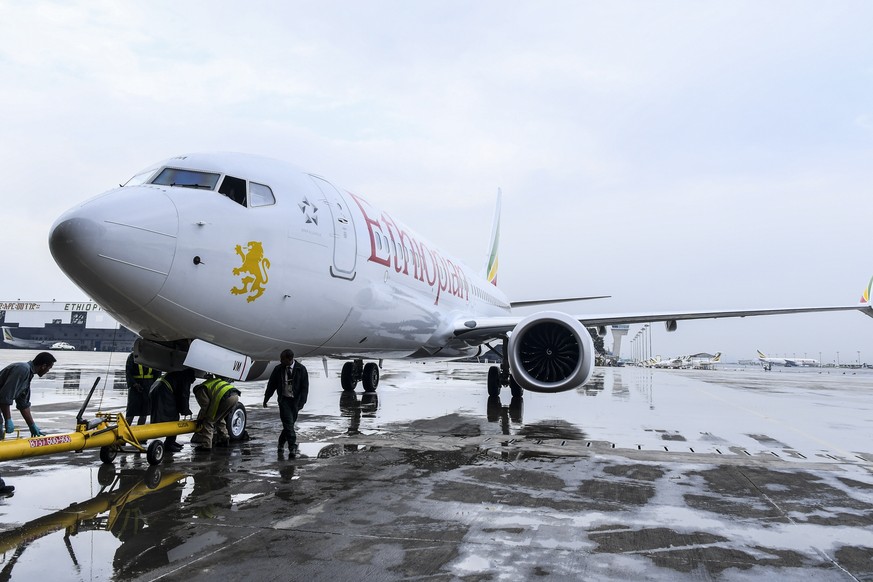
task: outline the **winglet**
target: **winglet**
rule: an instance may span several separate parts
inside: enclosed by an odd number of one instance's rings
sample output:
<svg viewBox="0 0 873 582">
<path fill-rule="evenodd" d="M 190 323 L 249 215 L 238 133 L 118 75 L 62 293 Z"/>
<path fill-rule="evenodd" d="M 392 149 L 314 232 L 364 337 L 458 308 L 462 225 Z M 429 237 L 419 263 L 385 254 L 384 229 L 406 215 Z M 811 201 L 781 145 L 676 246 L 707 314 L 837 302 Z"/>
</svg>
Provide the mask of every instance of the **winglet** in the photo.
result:
<svg viewBox="0 0 873 582">
<path fill-rule="evenodd" d="M 873 277 L 871 277 L 870 281 L 865 289 L 862 294 L 860 302 L 867 304 L 870 302 L 871 292 L 871 288 L 873 288 Z"/>
<path fill-rule="evenodd" d="M 488 282 L 497 287 L 498 256 L 499 234 L 500 226 L 501 204 L 502 192 L 498 187 L 497 201 L 493 223 L 490 243 L 486 266 L 486 278 Z"/>
</svg>

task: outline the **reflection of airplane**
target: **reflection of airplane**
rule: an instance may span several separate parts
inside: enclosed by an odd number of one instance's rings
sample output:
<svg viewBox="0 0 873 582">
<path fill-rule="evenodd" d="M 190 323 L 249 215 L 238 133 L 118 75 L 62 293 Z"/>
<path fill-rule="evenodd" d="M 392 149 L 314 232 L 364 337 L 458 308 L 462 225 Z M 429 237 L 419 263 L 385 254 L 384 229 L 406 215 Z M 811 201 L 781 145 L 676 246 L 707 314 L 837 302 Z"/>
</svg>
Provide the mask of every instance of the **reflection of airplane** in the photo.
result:
<svg viewBox="0 0 873 582">
<path fill-rule="evenodd" d="M 352 360 L 343 365 L 341 384 L 348 391 L 362 380 L 366 391 L 376 390 L 381 358 L 448 358 L 473 356 L 484 351 L 489 342 L 502 342 L 506 359 L 487 373 L 489 394 L 495 395 L 508 384 L 516 395 L 523 390 L 558 392 L 582 386 L 592 376 L 595 354 L 587 326 L 605 334 L 607 325 L 663 321 L 672 332 L 680 320 L 827 311 L 861 310 L 873 315 L 869 304 L 797 308 L 576 315 L 544 310 L 525 316 L 513 315 L 512 306 L 558 303 L 558 299 L 511 303 L 496 285 L 499 231 L 499 196 L 485 278 L 478 275 L 362 197 L 340 189 L 324 179 L 275 160 L 229 153 L 182 155 L 151 166 L 124 184 L 67 211 L 52 226 L 49 243 L 54 258 L 68 276 L 118 321 L 141 336 L 135 348 L 139 361 L 165 371 L 187 366 L 235 378 L 264 378 L 280 350 L 290 346 L 299 357 L 335 356 Z"/>
<path fill-rule="evenodd" d="M 56 342 L 53 341 L 30 340 L 14 337 L 10 328 L 6 326 L 2 326 L 3 342 L 16 348 L 35 349 L 47 348 Z"/>
<path fill-rule="evenodd" d="M 816 366 L 819 364 L 818 360 L 809 358 L 798 358 L 794 357 L 790 358 L 780 357 L 769 357 L 767 356 L 759 350 L 757 352 L 759 361 L 769 367 L 773 365 L 778 365 L 787 367 L 806 366 Z"/>
</svg>

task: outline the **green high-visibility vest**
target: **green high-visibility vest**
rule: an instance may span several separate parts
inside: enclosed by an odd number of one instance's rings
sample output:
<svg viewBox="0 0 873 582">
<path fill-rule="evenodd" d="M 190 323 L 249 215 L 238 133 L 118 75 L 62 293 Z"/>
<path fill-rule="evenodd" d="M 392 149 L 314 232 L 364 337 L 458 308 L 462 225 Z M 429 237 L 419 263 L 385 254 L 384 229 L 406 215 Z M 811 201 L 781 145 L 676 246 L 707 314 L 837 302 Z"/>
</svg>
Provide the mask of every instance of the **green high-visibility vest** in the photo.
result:
<svg viewBox="0 0 873 582">
<path fill-rule="evenodd" d="M 208 418 L 215 418 L 220 403 L 224 396 L 231 390 L 235 390 L 234 385 L 218 378 L 215 378 L 205 381 L 203 385 L 210 395 L 210 404 L 207 412 Z"/>
</svg>

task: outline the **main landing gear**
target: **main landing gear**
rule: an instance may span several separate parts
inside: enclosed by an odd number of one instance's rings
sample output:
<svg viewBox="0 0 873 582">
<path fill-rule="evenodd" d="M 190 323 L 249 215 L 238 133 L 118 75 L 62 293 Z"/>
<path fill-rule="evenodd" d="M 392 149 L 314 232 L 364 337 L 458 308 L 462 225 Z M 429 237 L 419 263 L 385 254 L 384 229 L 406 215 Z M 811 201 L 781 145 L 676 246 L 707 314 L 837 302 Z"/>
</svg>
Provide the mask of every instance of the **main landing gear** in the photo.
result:
<svg viewBox="0 0 873 582">
<path fill-rule="evenodd" d="M 510 372 L 507 355 L 508 339 L 504 339 L 502 346 L 502 358 L 500 366 L 491 366 L 488 371 L 487 382 L 487 388 L 489 397 L 499 397 L 502 386 L 509 386 L 512 397 L 522 397 L 524 391 L 522 387 L 515 381 Z"/>
<path fill-rule="evenodd" d="M 359 380 L 362 384 L 365 392 L 370 393 L 375 392 L 379 384 L 380 374 L 379 366 L 374 362 L 370 362 L 365 365 L 361 359 L 357 359 L 346 363 L 342 366 L 341 377 L 341 385 L 343 390 L 347 392 L 354 391 Z"/>
</svg>

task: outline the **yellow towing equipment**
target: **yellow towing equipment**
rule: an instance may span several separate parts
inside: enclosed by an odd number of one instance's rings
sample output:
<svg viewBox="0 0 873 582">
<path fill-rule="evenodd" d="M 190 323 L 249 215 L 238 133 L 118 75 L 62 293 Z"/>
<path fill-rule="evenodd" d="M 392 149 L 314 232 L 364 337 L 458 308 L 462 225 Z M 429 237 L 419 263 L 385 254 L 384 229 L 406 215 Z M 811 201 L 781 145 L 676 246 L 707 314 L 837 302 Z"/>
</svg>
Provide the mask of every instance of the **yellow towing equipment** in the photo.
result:
<svg viewBox="0 0 873 582">
<path fill-rule="evenodd" d="M 0 461 L 67 452 L 79 452 L 85 449 L 100 447 L 100 460 L 105 463 L 112 463 L 120 449 L 125 445 L 130 445 L 137 451 L 146 453 L 146 457 L 150 465 L 158 465 L 164 457 L 163 440 L 153 440 L 147 447 L 143 444 L 152 439 L 162 439 L 169 436 L 195 432 L 198 428 L 198 423 L 193 420 L 187 420 L 130 426 L 122 413 L 106 413 L 98 411 L 95 419 L 83 420 L 84 412 L 99 381 L 98 376 L 77 416 L 76 432 L 26 438 L 6 438 L 0 442 Z"/>
</svg>

